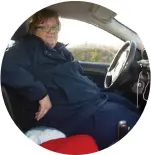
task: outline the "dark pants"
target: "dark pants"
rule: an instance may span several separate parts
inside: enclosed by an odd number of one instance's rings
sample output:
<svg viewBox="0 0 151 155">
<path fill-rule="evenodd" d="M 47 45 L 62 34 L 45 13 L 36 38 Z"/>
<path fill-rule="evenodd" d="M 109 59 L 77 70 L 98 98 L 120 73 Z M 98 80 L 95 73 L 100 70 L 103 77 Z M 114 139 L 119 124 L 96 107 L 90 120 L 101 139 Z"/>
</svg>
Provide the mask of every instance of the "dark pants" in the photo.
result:
<svg viewBox="0 0 151 155">
<path fill-rule="evenodd" d="M 113 144 L 117 141 L 118 137 L 118 122 L 122 120 L 126 120 L 130 127 L 132 128 L 138 120 L 140 116 L 140 114 L 133 104 L 126 99 L 118 95 L 111 93 L 106 93 L 105 91 L 105 94 L 108 94 L 109 99 L 107 104 L 105 104 L 90 118 L 82 124 L 83 125 L 79 127 L 74 134 L 87 134 L 93 137 L 96 141 L 100 150 L 105 148 Z M 101 96 L 103 93 L 104 92 L 101 92 Z"/>
</svg>

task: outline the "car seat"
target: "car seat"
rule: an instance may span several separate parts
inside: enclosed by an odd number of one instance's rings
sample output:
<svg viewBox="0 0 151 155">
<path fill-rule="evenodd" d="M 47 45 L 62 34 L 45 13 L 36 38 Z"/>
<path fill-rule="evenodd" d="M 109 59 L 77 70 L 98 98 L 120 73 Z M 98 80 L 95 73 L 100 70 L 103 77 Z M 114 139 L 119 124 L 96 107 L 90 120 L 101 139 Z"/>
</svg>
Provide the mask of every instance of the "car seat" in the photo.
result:
<svg viewBox="0 0 151 155">
<path fill-rule="evenodd" d="M 9 113 L 11 117 L 14 121 L 17 126 L 18 126 L 20 130 L 24 132 L 31 127 L 32 121 L 35 121 L 30 119 L 29 118 L 34 114 L 30 113 L 27 118 L 26 111 L 26 110 L 31 111 L 38 109 L 37 103 L 29 101 L 21 96 L 19 96 L 15 90 L 10 87 L 2 85 L 1 84 L 2 93 L 4 100 L 6 106 Z M 73 135 L 73 136 L 62 138 L 51 140 L 48 141 L 41 144 L 39 145 L 49 150 L 51 150 L 59 153 L 70 154 L 86 154 L 96 152 L 98 151 L 98 148 L 96 143 L 94 139 L 88 135 Z M 28 106 L 26 105 L 30 104 L 30 106 Z"/>
</svg>

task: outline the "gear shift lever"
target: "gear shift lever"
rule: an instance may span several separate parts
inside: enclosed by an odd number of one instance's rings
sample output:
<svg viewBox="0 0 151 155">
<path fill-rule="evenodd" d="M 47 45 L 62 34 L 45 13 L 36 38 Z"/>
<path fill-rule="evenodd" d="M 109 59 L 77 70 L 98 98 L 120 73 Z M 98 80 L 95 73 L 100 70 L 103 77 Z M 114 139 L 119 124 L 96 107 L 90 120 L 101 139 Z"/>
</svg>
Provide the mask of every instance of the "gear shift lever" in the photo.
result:
<svg viewBox="0 0 151 155">
<path fill-rule="evenodd" d="M 125 120 L 123 120 L 119 122 L 118 125 L 118 140 L 122 139 L 125 135 L 129 132 L 130 128 Z"/>
</svg>

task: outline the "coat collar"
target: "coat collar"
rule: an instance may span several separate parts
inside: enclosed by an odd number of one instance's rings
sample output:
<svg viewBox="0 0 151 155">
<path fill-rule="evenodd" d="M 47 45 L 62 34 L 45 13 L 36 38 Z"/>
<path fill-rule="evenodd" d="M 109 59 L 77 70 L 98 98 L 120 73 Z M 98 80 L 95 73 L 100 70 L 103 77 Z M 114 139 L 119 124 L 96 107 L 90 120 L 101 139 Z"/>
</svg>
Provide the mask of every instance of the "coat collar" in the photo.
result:
<svg viewBox="0 0 151 155">
<path fill-rule="evenodd" d="M 68 44 L 64 44 L 60 42 L 57 42 L 57 43 L 54 48 L 53 48 L 45 44 L 43 40 L 39 37 L 35 35 L 31 34 L 28 34 L 23 38 L 28 39 L 29 39 L 30 42 L 30 40 L 33 41 L 34 40 L 42 43 L 46 45 L 47 46 L 48 46 L 49 49 L 54 50 L 60 50 L 66 47 Z"/>
</svg>

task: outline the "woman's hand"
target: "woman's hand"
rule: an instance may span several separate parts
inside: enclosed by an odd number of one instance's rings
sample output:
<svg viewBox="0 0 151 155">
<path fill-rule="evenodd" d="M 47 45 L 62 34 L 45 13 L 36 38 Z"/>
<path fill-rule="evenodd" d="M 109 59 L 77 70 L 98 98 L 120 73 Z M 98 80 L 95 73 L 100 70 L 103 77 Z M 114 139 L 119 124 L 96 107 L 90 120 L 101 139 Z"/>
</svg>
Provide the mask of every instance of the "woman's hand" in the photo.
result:
<svg viewBox="0 0 151 155">
<path fill-rule="evenodd" d="M 52 106 L 49 96 L 48 95 L 46 96 L 42 99 L 39 101 L 39 109 L 37 113 L 36 111 L 35 118 L 38 122 L 42 117 L 44 117 L 46 113 L 50 110 Z"/>
</svg>

